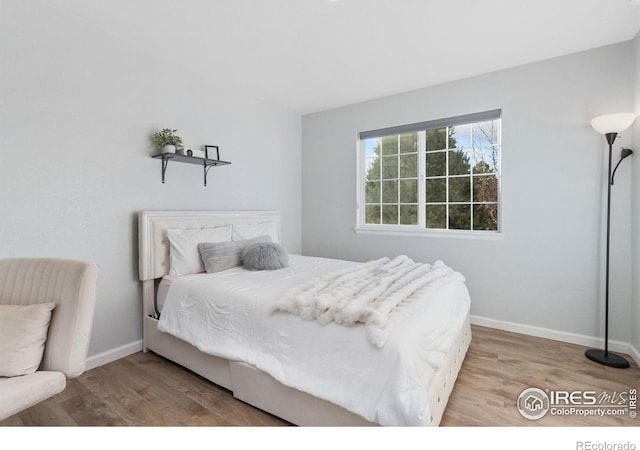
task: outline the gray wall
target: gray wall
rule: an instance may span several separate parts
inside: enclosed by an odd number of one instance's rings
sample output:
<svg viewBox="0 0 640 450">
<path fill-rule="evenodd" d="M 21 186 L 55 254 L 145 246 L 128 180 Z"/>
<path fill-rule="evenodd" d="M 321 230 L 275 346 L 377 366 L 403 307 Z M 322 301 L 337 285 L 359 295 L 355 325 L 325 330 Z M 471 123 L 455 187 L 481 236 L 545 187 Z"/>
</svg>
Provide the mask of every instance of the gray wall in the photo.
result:
<svg viewBox="0 0 640 450">
<path fill-rule="evenodd" d="M 100 267 L 94 330 L 89 355 L 95 355 L 141 339 L 141 293 L 137 276 L 137 211 L 145 209 L 276 209 L 282 212 L 284 242 L 291 251 L 300 251 L 300 116 L 259 101 L 236 86 L 218 85 L 216 79 L 203 79 L 185 67 L 179 67 L 122 36 L 93 28 L 90 24 L 59 13 L 40 2 L 37 7 L 26 2 L 3 2 L 0 18 L 0 240 L 0 257 L 35 256 L 74 258 L 95 261 Z M 149 157 L 153 151 L 148 137 L 153 130 L 165 127 L 177 127 L 188 147 L 197 148 L 206 143 L 220 146 L 222 159 L 230 160 L 233 165 L 210 169 L 208 188 L 203 187 L 201 168 L 192 164 L 169 164 L 166 184 L 160 184 L 160 162 Z"/>
<path fill-rule="evenodd" d="M 302 246 L 304 254 L 360 260 L 404 253 L 419 261 L 443 260 L 466 276 L 472 299 L 472 314 L 483 318 L 591 337 L 603 336 L 603 258 L 606 143 L 603 136 L 595 134 L 588 121 L 599 114 L 632 110 L 633 44 L 628 42 L 337 109 L 304 116 L 302 122 Z M 503 114 L 502 240 L 354 234 L 356 204 L 356 144 L 357 132 L 453 116 L 500 108 Z M 630 341 L 631 274 L 630 269 L 630 170 L 628 165 L 618 171 L 613 204 L 612 279 L 611 339 L 626 343 Z M 615 145 L 629 144 L 631 137 L 624 135 Z"/>
</svg>

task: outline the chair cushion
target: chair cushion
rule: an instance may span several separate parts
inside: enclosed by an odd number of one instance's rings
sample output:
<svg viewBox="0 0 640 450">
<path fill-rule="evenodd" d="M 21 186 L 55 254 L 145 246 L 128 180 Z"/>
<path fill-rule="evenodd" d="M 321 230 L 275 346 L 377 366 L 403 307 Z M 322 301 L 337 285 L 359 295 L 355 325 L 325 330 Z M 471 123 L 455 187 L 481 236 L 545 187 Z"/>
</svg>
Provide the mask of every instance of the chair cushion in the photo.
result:
<svg viewBox="0 0 640 450">
<path fill-rule="evenodd" d="M 66 385 L 66 378 L 62 372 L 56 372 L 40 371 L 29 375 L 7 378 L 0 377 L 0 421 L 13 415 L 22 410 L 30 407 L 58 393 L 63 391 Z"/>
<path fill-rule="evenodd" d="M 54 302 L 27 305 L 0 305 L 0 377 L 10 377 L 31 374 L 37 370 L 41 362 L 53 309 L 56 307 Z"/>
<path fill-rule="evenodd" d="M 56 305 L 48 331 L 46 345 L 40 366 L 41 370 L 62 372 L 68 377 L 74 377 L 83 373 L 91 335 L 95 305 L 98 268 L 96 264 L 79 261 L 48 258 L 9 258 L 0 260 L 0 304 L 11 305 L 24 305 L 54 302 Z"/>
</svg>

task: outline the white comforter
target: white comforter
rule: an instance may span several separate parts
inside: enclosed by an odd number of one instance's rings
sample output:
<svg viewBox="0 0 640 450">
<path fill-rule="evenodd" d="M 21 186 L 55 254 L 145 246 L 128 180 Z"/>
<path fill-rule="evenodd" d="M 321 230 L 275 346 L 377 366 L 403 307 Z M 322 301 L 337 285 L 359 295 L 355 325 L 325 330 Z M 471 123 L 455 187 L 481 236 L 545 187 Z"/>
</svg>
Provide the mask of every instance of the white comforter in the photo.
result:
<svg viewBox="0 0 640 450">
<path fill-rule="evenodd" d="M 427 391 L 430 381 L 453 343 L 454 336 L 461 327 L 469 311 L 470 303 L 466 286 L 461 281 L 444 284 L 427 295 L 400 304 L 390 313 L 386 328 L 389 337 L 384 347 L 379 348 L 370 342 L 364 326 L 347 327 L 331 322 L 325 325 L 283 312 L 272 312 L 277 301 L 290 289 L 319 276 L 358 265 L 352 262 L 290 255 L 290 267 L 275 271 L 248 271 L 240 267 L 218 273 L 183 276 L 173 281 L 166 298 L 158 328 L 190 343 L 203 352 L 229 359 L 246 362 L 269 374 L 283 384 L 334 403 L 373 422 L 385 425 L 429 425 L 430 419 Z"/>
</svg>

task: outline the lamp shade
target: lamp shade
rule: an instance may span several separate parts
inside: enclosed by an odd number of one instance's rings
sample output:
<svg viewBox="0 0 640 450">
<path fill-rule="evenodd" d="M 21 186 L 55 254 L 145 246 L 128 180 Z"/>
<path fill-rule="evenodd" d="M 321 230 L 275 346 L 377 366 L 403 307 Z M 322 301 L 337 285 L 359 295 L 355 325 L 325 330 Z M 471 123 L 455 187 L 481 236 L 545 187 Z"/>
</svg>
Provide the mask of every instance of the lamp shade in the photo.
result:
<svg viewBox="0 0 640 450">
<path fill-rule="evenodd" d="M 595 131 L 601 134 L 614 133 L 618 133 L 628 128 L 634 121 L 637 116 L 633 113 L 617 113 L 615 114 L 611 114 L 599 116 L 591 120 L 591 124 Z"/>
</svg>

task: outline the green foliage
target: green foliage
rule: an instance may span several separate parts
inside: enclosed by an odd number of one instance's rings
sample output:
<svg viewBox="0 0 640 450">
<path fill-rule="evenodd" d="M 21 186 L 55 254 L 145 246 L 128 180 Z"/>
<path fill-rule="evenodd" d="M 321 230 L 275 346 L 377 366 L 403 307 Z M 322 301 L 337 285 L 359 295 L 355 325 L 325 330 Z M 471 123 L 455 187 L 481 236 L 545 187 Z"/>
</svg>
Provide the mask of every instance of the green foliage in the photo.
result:
<svg viewBox="0 0 640 450">
<path fill-rule="evenodd" d="M 455 127 L 446 127 L 426 131 L 426 182 L 425 186 L 426 214 L 426 228 L 472 229 L 481 230 L 497 230 L 498 179 L 495 171 L 497 154 L 495 148 L 489 156 L 480 151 L 458 148 Z M 385 136 L 377 140 L 373 149 L 375 157 L 369 155 L 365 189 L 365 222 L 372 224 L 397 224 L 418 225 L 418 133 L 408 133 L 399 135 Z M 495 127 L 491 122 L 474 125 L 474 133 L 486 133 L 483 128 L 487 127 L 485 143 L 497 141 Z M 478 204 L 492 202 L 497 204 Z"/>
<path fill-rule="evenodd" d="M 177 149 L 183 148 L 183 145 L 181 137 L 175 134 L 179 130 L 175 129 L 165 128 L 152 134 L 151 139 L 155 146 L 160 149 L 166 145 L 175 145 Z"/>
</svg>

